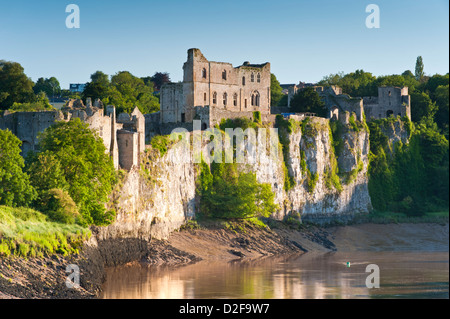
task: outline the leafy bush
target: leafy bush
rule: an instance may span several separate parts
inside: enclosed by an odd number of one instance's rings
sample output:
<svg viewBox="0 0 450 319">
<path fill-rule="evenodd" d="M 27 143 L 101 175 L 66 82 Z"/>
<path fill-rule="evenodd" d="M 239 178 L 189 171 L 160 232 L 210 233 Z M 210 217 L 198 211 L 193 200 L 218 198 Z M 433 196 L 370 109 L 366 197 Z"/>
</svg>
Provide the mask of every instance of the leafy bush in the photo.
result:
<svg viewBox="0 0 450 319">
<path fill-rule="evenodd" d="M 40 199 L 39 204 L 41 211 L 48 215 L 51 220 L 58 222 L 69 224 L 73 224 L 79 216 L 78 208 L 73 200 L 67 192 L 63 190 L 54 188 L 45 192 Z"/>
<path fill-rule="evenodd" d="M 279 208 L 274 202 L 274 195 L 269 184 L 262 184 L 257 182 L 255 173 L 239 173 L 237 169 L 237 164 L 233 163 L 215 163 L 211 164 L 211 171 L 206 163 L 202 163 L 199 181 L 197 184 L 198 190 L 201 197 L 200 204 L 200 214 L 204 217 L 226 219 L 247 219 L 255 217 L 267 217 Z"/>
</svg>

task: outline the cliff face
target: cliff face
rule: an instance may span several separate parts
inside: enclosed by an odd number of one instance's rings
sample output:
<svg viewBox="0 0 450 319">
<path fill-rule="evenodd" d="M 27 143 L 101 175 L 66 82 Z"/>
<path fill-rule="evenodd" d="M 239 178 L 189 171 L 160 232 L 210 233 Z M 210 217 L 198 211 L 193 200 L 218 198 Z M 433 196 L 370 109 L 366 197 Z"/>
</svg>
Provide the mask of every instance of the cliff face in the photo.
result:
<svg viewBox="0 0 450 319">
<path fill-rule="evenodd" d="M 369 146 L 369 132 L 363 128 L 355 132 L 351 127 L 343 125 L 338 137 L 340 141 L 340 149 L 335 151 L 333 144 L 333 138 L 328 120 L 321 118 L 310 118 L 307 125 L 303 128 L 299 125 L 293 127 L 288 135 L 289 143 L 289 149 L 284 159 L 291 179 L 291 189 L 284 188 L 284 179 L 288 178 L 283 171 L 283 163 L 268 160 L 268 165 L 255 165 L 254 169 L 259 182 L 270 183 L 275 193 L 277 202 L 281 209 L 271 217 L 281 220 L 287 215 L 295 215 L 300 214 L 302 220 L 328 221 L 334 218 L 346 219 L 357 213 L 369 213 L 371 205 L 368 189 L 368 179 L 367 175 Z"/>
<path fill-rule="evenodd" d="M 241 169 L 254 171 L 259 182 L 271 184 L 275 199 L 280 208 L 272 217 L 281 220 L 289 215 L 296 216 L 300 215 L 302 220 L 325 221 L 336 218 L 343 220 L 356 214 L 369 212 L 371 205 L 368 189 L 368 179 L 367 175 L 369 146 L 369 132 L 364 129 L 354 130 L 349 126 L 343 124 L 337 137 L 340 141 L 339 148 L 335 150 L 329 120 L 320 118 L 309 118 L 307 126 L 297 125 L 289 133 L 285 132 L 289 147 L 284 157 L 280 148 L 278 159 L 270 158 L 269 152 L 261 152 L 256 163 L 246 163 L 241 165 Z M 134 168 L 124 177 L 122 182 L 112 196 L 111 205 L 117 212 L 117 219 L 115 223 L 99 231 L 99 239 L 108 237 L 112 238 L 135 237 L 146 239 L 153 237 L 160 239 L 167 238 L 170 232 L 178 228 L 187 220 L 195 216 L 196 202 L 196 189 L 197 164 L 193 163 L 191 154 L 181 147 L 172 147 L 161 157 L 157 151 L 148 145 L 140 168 Z M 287 189 L 284 181 L 289 178 L 292 185 Z"/>
</svg>

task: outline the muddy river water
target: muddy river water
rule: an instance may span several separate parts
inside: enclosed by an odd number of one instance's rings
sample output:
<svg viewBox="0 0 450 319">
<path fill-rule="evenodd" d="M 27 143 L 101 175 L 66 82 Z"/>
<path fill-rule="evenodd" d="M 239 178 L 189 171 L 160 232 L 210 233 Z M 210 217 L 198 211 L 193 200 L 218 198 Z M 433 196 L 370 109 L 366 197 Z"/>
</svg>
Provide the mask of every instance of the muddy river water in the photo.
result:
<svg viewBox="0 0 450 319">
<path fill-rule="evenodd" d="M 317 253 L 311 252 L 301 255 L 282 256 L 262 258 L 255 260 L 239 260 L 228 262 L 204 262 L 178 267 L 155 267 L 136 264 L 108 269 L 106 279 L 101 298 L 229 298 L 278 298 L 282 299 L 301 298 L 449 298 L 449 251 L 377 251 L 363 252 L 357 251 L 337 252 Z M 378 279 L 379 288 L 375 287 Z"/>
</svg>

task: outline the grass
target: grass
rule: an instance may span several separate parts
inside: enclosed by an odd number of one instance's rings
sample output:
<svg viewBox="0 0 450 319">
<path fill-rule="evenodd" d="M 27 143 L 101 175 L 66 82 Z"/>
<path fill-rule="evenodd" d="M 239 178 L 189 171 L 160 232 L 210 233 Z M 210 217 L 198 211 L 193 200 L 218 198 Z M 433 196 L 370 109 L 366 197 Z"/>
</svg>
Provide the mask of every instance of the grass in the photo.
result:
<svg viewBox="0 0 450 319">
<path fill-rule="evenodd" d="M 53 222 L 47 220 L 47 216 L 39 212 L 29 208 L 15 208 L 4 206 L 0 206 L 0 257 L 14 256 L 23 257 L 41 257 L 56 254 L 68 255 L 74 253 L 78 253 L 78 248 L 82 245 L 83 241 L 89 238 L 91 234 L 89 230 L 78 225 Z"/>
</svg>

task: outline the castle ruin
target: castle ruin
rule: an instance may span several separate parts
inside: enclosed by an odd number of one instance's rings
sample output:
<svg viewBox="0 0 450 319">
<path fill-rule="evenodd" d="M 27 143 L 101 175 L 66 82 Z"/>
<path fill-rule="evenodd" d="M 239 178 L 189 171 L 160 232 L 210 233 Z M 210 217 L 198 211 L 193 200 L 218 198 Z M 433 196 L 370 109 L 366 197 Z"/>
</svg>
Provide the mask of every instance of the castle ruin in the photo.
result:
<svg viewBox="0 0 450 319">
<path fill-rule="evenodd" d="M 233 118 L 243 116 L 252 117 L 254 111 L 259 111 L 263 117 L 270 114 L 270 63 L 252 64 L 245 62 L 240 66 L 234 67 L 229 63 L 208 61 L 199 49 L 189 49 L 187 53 L 187 60 L 183 66 L 183 82 L 175 83 L 167 83 L 162 86 L 160 94 L 160 123 L 191 123 L 195 119 L 201 120 L 202 130 L 211 127 L 218 123 L 224 118 Z"/>
<path fill-rule="evenodd" d="M 68 121 L 71 119 L 78 118 L 82 121 L 88 124 L 91 129 L 95 130 L 102 139 L 108 153 L 110 154 L 116 169 L 121 168 L 128 170 L 139 164 L 139 155 L 145 148 L 145 118 L 136 106 L 135 110 L 130 115 L 123 113 L 116 117 L 116 110 L 114 106 L 109 105 L 104 109 L 102 108 L 101 101 L 97 99 L 93 106 L 89 97 L 85 106 L 81 100 L 69 100 L 65 107 L 60 110 L 31 112 L 16 112 L 12 113 L 6 112 L 0 119 L 0 129 L 8 129 L 22 141 L 22 154 L 24 158 L 29 151 L 38 151 L 38 133 L 43 131 L 58 121 Z"/>
</svg>

